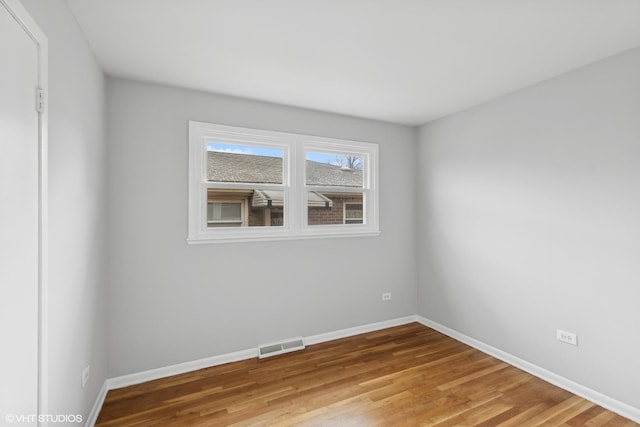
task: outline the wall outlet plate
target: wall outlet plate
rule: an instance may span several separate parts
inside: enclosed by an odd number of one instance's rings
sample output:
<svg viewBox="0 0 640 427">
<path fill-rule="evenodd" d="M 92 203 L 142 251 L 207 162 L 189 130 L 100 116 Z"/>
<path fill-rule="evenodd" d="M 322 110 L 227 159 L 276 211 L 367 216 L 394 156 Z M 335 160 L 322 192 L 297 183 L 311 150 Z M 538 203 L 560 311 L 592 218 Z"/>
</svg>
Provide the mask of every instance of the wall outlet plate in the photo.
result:
<svg viewBox="0 0 640 427">
<path fill-rule="evenodd" d="M 89 379 L 90 375 L 90 365 L 88 365 L 82 372 L 81 376 L 81 380 L 82 388 L 84 388 Z"/>
<path fill-rule="evenodd" d="M 559 341 L 576 346 L 578 346 L 577 337 L 578 336 L 574 333 L 558 329 L 557 328 L 557 332 L 556 337 Z"/>
<path fill-rule="evenodd" d="M 391 294 L 390 292 L 388 293 L 383 293 L 382 296 L 382 300 L 384 301 L 391 300 Z"/>
</svg>

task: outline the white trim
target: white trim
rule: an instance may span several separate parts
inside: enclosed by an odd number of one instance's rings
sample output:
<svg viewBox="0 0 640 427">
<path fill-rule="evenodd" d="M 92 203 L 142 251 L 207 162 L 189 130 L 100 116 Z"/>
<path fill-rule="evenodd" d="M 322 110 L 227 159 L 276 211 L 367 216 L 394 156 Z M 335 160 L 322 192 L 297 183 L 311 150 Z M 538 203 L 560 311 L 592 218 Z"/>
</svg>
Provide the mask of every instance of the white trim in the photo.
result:
<svg viewBox="0 0 640 427">
<path fill-rule="evenodd" d="M 640 409 L 610 397 L 560 375 L 556 374 L 541 367 L 468 336 L 462 333 L 419 315 L 416 315 L 416 321 L 448 336 L 531 374 L 552 384 L 566 390 L 631 420 L 640 424 Z"/>
<path fill-rule="evenodd" d="M 106 382 L 108 390 L 116 389 L 171 376 L 228 363 L 254 358 L 258 357 L 257 347 L 255 348 L 242 350 L 234 352 L 177 364 L 107 379 Z M 311 345 L 346 337 L 379 330 L 410 323 L 416 321 L 415 316 L 408 316 L 339 330 L 310 336 L 303 339 L 306 345 Z"/>
<path fill-rule="evenodd" d="M 93 427 L 95 424 L 99 415 L 101 409 L 104 403 L 108 390 L 109 390 L 107 381 L 105 380 L 101 389 L 100 390 L 92 408 L 85 422 L 85 427 Z"/>
<path fill-rule="evenodd" d="M 330 332 L 313 335 L 305 338 L 305 345 L 312 345 L 334 340 L 366 333 L 411 323 L 416 321 L 415 316 L 407 316 L 399 318 L 348 328 Z"/>
<path fill-rule="evenodd" d="M 231 237 L 222 239 L 218 238 L 188 238 L 187 241 L 189 245 L 209 244 L 214 243 L 218 244 L 244 242 L 276 241 L 299 240 L 303 240 L 323 238 L 365 237 L 378 236 L 382 233 L 380 231 L 362 232 L 354 232 L 351 230 L 346 230 L 343 232 L 331 232 L 325 231 L 321 233 L 313 234 L 310 232 L 303 235 L 290 235 L 284 233 L 260 236 L 256 234 L 249 237 Z M 265 228 L 269 229 L 282 228 L 278 226 L 272 227 L 251 227 L 254 228 Z M 321 226 L 312 226 L 315 227 L 323 227 Z"/>
<path fill-rule="evenodd" d="M 219 365 L 258 357 L 257 348 L 253 348 L 234 352 L 176 364 L 144 371 L 134 373 L 107 379 L 106 383 L 109 390 L 116 389 L 167 377 L 190 372 Z"/>
<path fill-rule="evenodd" d="M 38 414 L 46 414 L 48 410 L 48 283 L 48 145 L 48 105 L 45 104 L 43 111 L 39 112 L 39 251 L 38 308 L 38 399 L 37 407 Z M 38 46 L 38 89 L 44 91 L 46 103 L 48 96 L 48 40 L 46 36 L 19 0 L 0 0 L 2 4 L 23 28 Z M 39 421 L 37 425 L 45 425 Z"/>
<path fill-rule="evenodd" d="M 186 241 L 190 244 L 198 244 L 263 241 L 334 237 L 369 236 L 379 235 L 378 190 L 378 144 L 358 141 L 324 138 L 306 135 L 245 128 L 189 121 L 189 174 L 188 235 Z M 347 153 L 363 156 L 363 184 L 361 188 L 337 187 L 326 187 L 335 192 L 357 192 L 363 194 L 364 224 L 315 227 L 307 225 L 307 191 L 316 191 L 324 187 L 305 185 L 306 150 L 334 153 Z M 274 147 L 283 150 L 283 184 L 213 183 L 206 180 L 207 158 L 206 143 L 211 140 L 229 143 Z M 238 189 L 259 189 L 284 191 L 284 225 L 276 227 L 206 227 L 206 208 L 205 190 L 211 188 Z"/>
<path fill-rule="evenodd" d="M 412 315 L 399 318 L 313 335 L 303 338 L 305 345 L 312 345 L 370 332 L 407 324 L 417 322 L 422 324 L 505 362 L 559 387 L 571 392 L 618 414 L 636 422 L 640 422 L 640 409 L 633 407 L 547 370 L 496 348 L 419 315 Z M 219 365 L 258 357 L 257 348 L 253 348 L 159 368 L 111 378 L 106 380 L 87 421 L 86 427 L 90 427 L 89 420 L 95 422 L 102 406 L 107 391 L 184 373 Z"/>
<path fill-rule="evenodd" d="M 294 155 L 295 145 L 291 136 L 283 133 L 226 126 L 193 121 L 189 121 L 189 166 L 188 171 L 189 193 L 188 216 L 188 243 L 209 243 L 230 241 L 244 241 L 258 237 L 262 240 L 268 240 L 272 236 L 276 238 L 284 233 L 288 232 L 290 227 L 287 218 L 291 217 L 289 204 L 285 202 L 284 211 L 285 224 L 281 227 L 218 227 L 207 227 L 207 198 L 206 191 L 213 188 L 236 189 L 259 189 L 284 191 L 284 199 L 287 199 L 289 187 L 292 180 L 291 176 L 290 157 Z M 214 183 L 207 180 L 208 157 L 206 147 L 210 140 L 219 142 L 280 149 L 283 153 L 283 175 L 281 184 L 241 183 Z M 247 203 L 246 222 L 249 216 Z"/>
</svg>

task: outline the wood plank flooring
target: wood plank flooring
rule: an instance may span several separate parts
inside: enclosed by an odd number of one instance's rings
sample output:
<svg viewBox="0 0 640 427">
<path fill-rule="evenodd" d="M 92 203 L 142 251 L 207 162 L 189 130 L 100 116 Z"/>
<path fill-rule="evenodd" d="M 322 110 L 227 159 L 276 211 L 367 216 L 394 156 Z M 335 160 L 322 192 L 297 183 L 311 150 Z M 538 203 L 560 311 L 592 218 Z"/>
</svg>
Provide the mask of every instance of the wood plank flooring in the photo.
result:
<svg viewBox="0 0 640 427">
<path fill-rule="evenodd" d="M 638 426 L 629 420 L 417 323 L 392 328 L 311 346 L 302 351 L 260 360 L 254 359 L 232 363 L 110 391 L 95 426 L 294 426 L 446 426 L 463 425 L 486 426 Z"/>
</svg>

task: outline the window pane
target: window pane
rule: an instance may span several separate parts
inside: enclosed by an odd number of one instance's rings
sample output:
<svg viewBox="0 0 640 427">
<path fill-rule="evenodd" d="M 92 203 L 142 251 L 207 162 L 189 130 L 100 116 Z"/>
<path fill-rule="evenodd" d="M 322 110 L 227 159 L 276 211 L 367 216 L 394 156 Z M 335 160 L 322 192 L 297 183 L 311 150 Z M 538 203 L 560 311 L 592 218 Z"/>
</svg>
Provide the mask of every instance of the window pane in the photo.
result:
<svg viewBox="0 0 640 427">
<path fill-rule="evenodd" d="M 207 227 L 251 227 L 284 226 L 284 191 L 255 189 L 249 190 L 207 189 Z"/>
<path fill-rule="evenodd" d="M 207 180 L 211 182 L 265 183 L 278 184 L 283 184 L 283 160 L 284 150 L 276 148 L 265 148 L 257 146 L 229 144 L 225 143 L 209 142 L 207 146 Z"/>
<path fill-rule="evenodd" d="M 345 224 L 363 224 L 363 203 L 349 203 L 345 202 L 344 207 L 344 212 Z"/>
<path fill-rule="evenodd" d="M 339 154 L 307 151 L 306 156 L 306 175 L 305 184 L 319 186 L 334 186 L 363 188 L 363 174 L 364 160 L 362 156 L 347 154 Z"/>
<path fill-rule="evenodd" d="M 210 201 L 207 206 L 208 210 L 207 218 L 209 227 L 241 227 L 243 220 L 242 215 L 243 201 L 232 201 L 226 202 Z"/>
<path fill-rule="evenodd" d="M 220 203 L 216 204 L 221 206 L 220 214 L 220 219 L 225 220 L 241 220 L 241 203 Z"/>
<path fill-rule="evenodd" d="M 308 194 L 308 207 L 307 212 L 309 225 L 363 224 L 363 193 L 338 193 L 318 192 L 310 191 Z"/>
<path fill-rule="evenodd" d="M 241 221 L 241 210 L 242 204 L 239 202 L 212 202 L 208 204 L 208 217 L 210 221 Z"/>
</svg>

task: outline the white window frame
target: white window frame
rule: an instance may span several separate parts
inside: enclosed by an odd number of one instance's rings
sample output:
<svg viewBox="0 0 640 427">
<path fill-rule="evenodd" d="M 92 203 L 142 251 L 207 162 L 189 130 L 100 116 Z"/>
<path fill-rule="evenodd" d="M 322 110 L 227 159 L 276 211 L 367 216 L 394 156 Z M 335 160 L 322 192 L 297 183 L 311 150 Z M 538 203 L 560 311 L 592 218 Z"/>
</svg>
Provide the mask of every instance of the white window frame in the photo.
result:
<svg viewBox="0 0 640 427">
<path fill-rule="evenodd" d="M 275 240 L 281 240 L 379 235 L 378 172 L 378 144 L 318 137 L 313 136 L 220 125 L 193 121 L 189 121 L 189 221 L 187 242 L 191 244 Z M 213 141 L 223 143 L 258 146 L 281 149 L 283 153 L 283 184 L 221 183 L 207 182 L 207 143 Z M 207 227 L 207 188 L 248 190 L 257 188 L 282 191 L 284 196 L 284 226 L 234 227 Z M 363 158 L 363 188 L 309 186 L 305 184 L 306 155 L 308 151 L 328 153 L 357 155 Z M 363 192 L 363 224 L 308 225 L 307 200 L 309 191 L 344 192 Z"/>
</svg>

